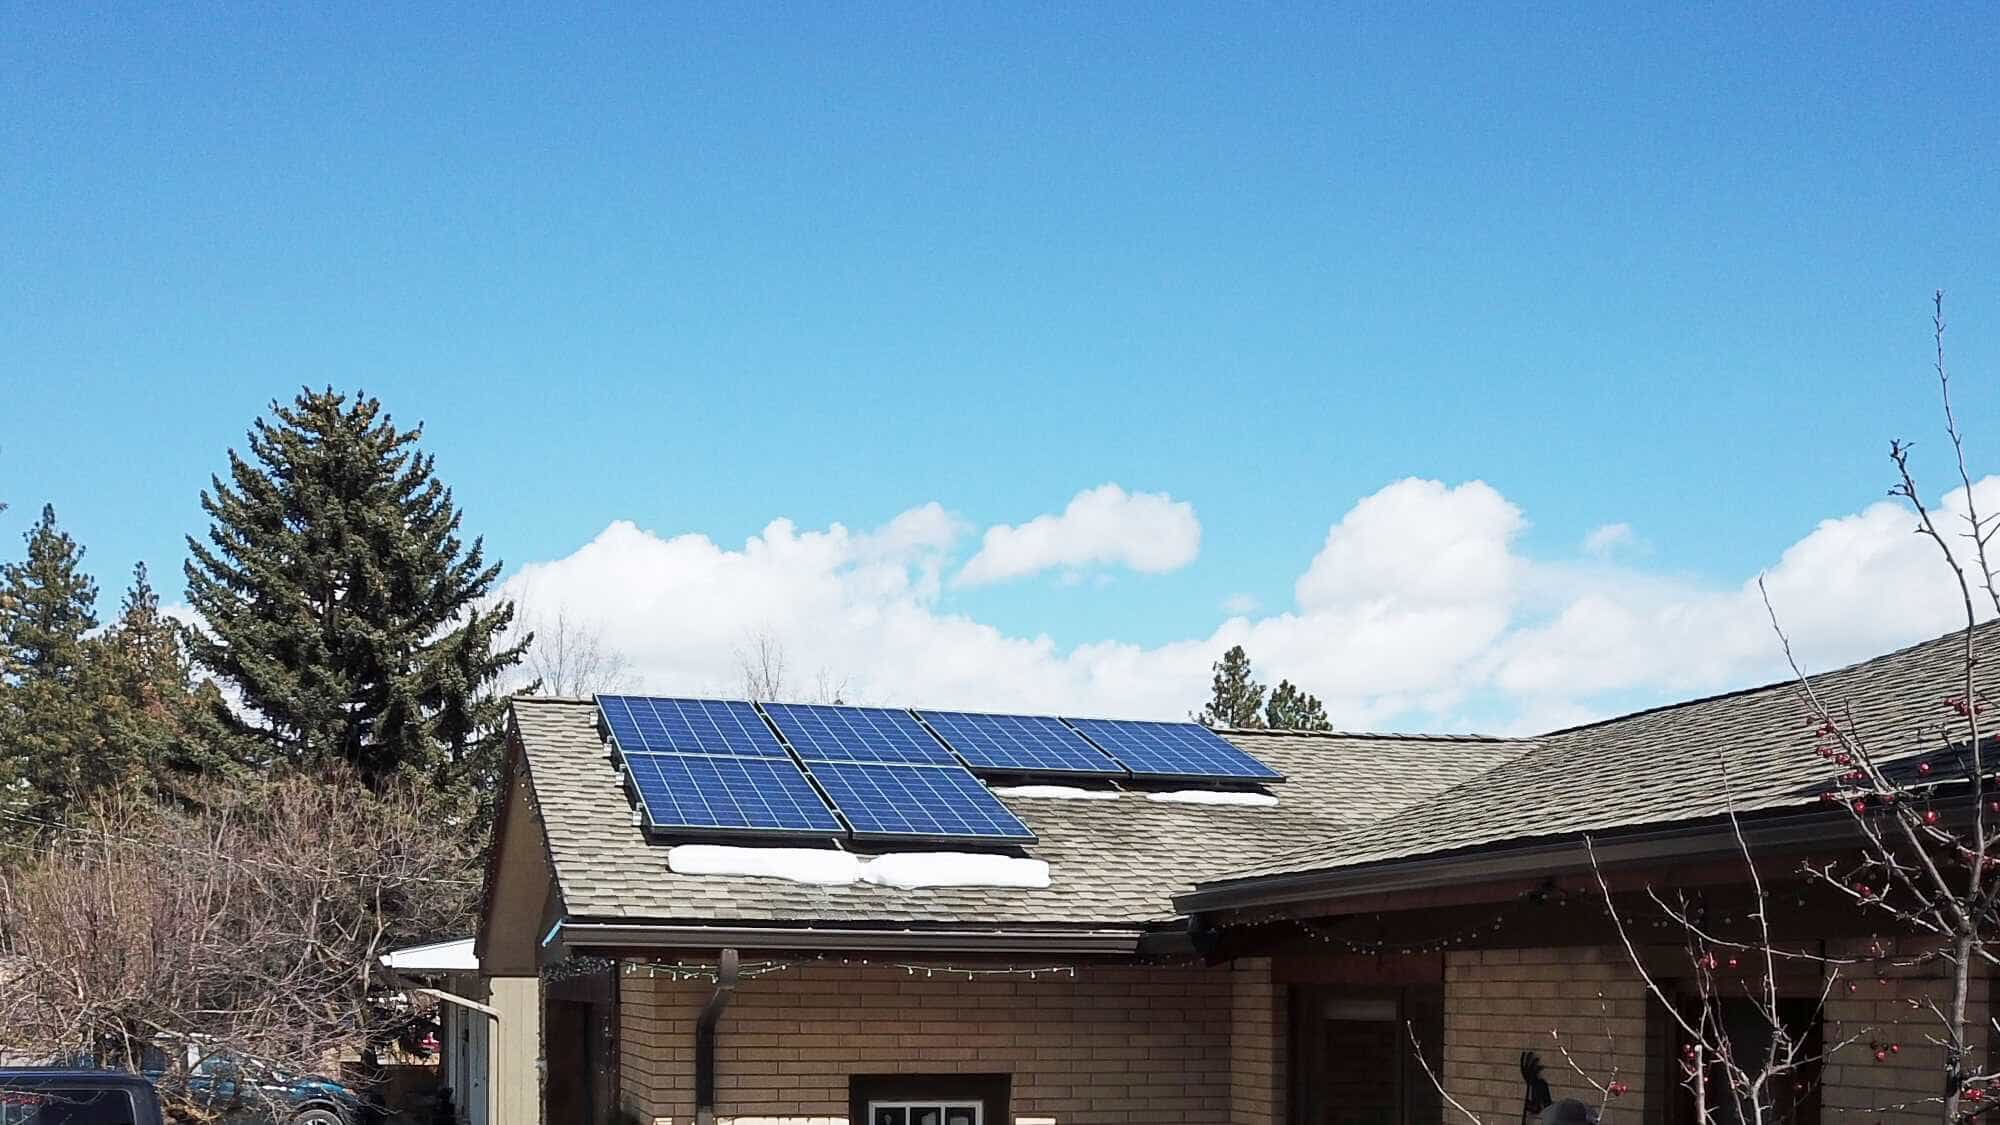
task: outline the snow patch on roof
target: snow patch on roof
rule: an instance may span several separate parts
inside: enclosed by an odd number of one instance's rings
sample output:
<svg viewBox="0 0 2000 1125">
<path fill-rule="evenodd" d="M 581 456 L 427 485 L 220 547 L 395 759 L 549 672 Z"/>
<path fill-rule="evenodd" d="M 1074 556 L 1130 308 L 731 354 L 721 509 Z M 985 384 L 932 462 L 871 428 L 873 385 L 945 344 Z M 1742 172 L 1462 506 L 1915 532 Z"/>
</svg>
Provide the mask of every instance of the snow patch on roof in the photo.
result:
<svg viewBox="0 0 2000 1125">
<path fill-rule="evenodd" d="M 1045 888 L 1050 885 L 1049 865 L 1043 860 L 1001 855 L 944 852 L 940 853 L 895 853 L 879 856 L 863 862 L 861 876 L 864 882 L 903 889 L 930 887 L 996 887 Z"/>
<path fill-rule="evenodd" d="M 1049 866 L 1045 861 L 1011 856 L 959 852 L 897 853 L 865 858 L 847 852 L 822 849 L 744 847 L 686 844 L 667 849 L 668 868 L 679 875 L 772 878 L 809 885 L 830 886 L 864 883 L 899 889 L 946 887 L 1043 888 L 1050 886 Z"/>
<path fill-rule="evenodd" d="M 1148 800 L 1173 803 L 1267 807 L 1276 806 L 1280 799 L 1272 794 L 1256 792 L 1200 790 L 1185 790 L 1181 791 L 1147 793 Z"/>
<path fill-rule="evenodd" d="M 859 880 L 859 858 L 850 853 L 825 849 L 740 847 L 690 844 L 671 847 L 667 853 L 668 868 L 677 874 L 780 878 L 793 882 L 826 886 L 851 884 Z"/>
<path fill-rule="evenodd" d="M 1089 789 L 1072 786 L 1040 784 L 1014 786 L 992 786 L 991 790 L 998 796 L 1009 797 L 1090 800 L 1116 800 L 1120 795 L 1117 790 Z"/>
</svg>

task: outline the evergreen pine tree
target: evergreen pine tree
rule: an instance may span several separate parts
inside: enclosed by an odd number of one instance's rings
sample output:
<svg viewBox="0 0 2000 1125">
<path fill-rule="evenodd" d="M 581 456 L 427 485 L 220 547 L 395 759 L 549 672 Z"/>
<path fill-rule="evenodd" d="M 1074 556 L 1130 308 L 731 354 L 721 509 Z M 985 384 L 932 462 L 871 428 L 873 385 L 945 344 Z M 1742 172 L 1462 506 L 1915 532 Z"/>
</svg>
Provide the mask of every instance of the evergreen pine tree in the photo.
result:
<svg viewBox="0 0 2000 1125">
<path fill-rule="evenodd" d="M 227 711 L 214 681 L 196 678 L 187 650 L 185 626 L 164 614 L 144 563 L 139 563 L 117 619 L 94 645 L 91 680 L 100 703 L 106 771 L 103 786 L 142 786 L 158 796 L 200 799 L 195 780 L 229 775 L 237 766 L 253 760 L 254 748 L 216 719 Z"/>
<path fill-rule="evenodd" d="M 84 635 L 98 625 L 94 610 L 97 589 L 94 581 L 80 569 L 83 550 L 70 535 L 59 528 L 53 506 L 45 504 L 40 521 L 27 533 L 27 555 L 23 561 L 0 567 L 0 589 L 5 589 L 4 616 L 0 616 L 0 672 L 17 682 L 35 678 L 75 682 L 84 664 Z"/>
<path fill-rule="evenodd" d="M 1318 731 L 1330 731 L 1332 727 L 1321 702 L 1315 697 L 1302 691 L 1287 680 L 1282 680 L 1271 692 L 1266 706 L 1265 721 L 1270 728 Z"/>
<path fill-rule="evenodd" d="M 0 753 L 5 753 L 12 811 L 35 820 L 57 820 L 86 793 L 86 778 L 99 747 L 88 677 L 89 645 L 85 635 L 99 624 L 95 615 L 96 583 L 80 568 L 84 550 L 58 526 L 53 506 L 45 506 L 40 521 L 26 534 L 26 558 L 0 568 L 0 680 Z M 15 821 L 8 834 L 19 837 L 21 825 Z"/>
<path fill-rule="evenodd" d="M 306 768 L 344 761 L 375 786 L 400 775 L 446 782 L 478 768 L 504 706 L 491 689 L 498 672 L 519 661 L 526 643 L 495 647 L 514 612 L 510 603 L 483 606 L 501 567 L 485 563 L 481 540 L 460 542 L 460 513 L 418 443 L 422 429 L 399 430 L 373 397 L 338 395 L 305 390 L 289 405 L 273 402 L 271 419 L 258 419 L 249 435 L 249 460 L 230 451 L 228 482 L 216 477 L 201 501 L 212 522 L 206 542 L 189 538 L 188 598 L 208 628 L 189 637 L 195 659 L 234 686 L 255 718 L 237 721 L 277 758 Z"/>
<path fill-rule="evenodd" d="M 1243 646 L 1232 646 L 1213 666 L 1212 695 L 1208 704 L 1197 718 L 1203 725 L 1226 728 L 1247 728 L 1263 726 L 1262 710 L 1265 688 L 1252 679 L 1250 661 Z"/>
</svg>

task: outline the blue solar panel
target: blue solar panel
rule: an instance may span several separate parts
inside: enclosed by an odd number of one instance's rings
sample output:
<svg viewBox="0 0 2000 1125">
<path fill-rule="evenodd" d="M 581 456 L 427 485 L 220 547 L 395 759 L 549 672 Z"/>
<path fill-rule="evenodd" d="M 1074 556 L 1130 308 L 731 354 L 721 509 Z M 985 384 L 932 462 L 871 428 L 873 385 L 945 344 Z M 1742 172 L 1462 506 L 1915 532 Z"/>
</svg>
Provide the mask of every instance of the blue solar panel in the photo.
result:
<svg viewBox="0 0 2000 1125">
<path fill-rule="evenodd" d="M 1024 716 L 925 710 L 919 714 L 973 769 L 1006 772 L 1123 776 L 1126 771 L 1056 717 Z"/>
<path fill-rule="evenodd" d="M 787 753 L 751 703 L 738 701 L 599 695 L 596 703 L 621 753 L 680 753 L 785 758 Z"/>
<path fill-rule="evenodd" d="M 1136 775 L 1165 778 L 1279 781 L 1283 776 L 1199 724 L 1091 719 L 1067 719 L 1068 723 Z"/>
<path fill-rule="evenodd" d="M 843 827 L 792 759 L 681 754 L 625 754 L 624 761 L 652 828 L 838 834 Z"/>
<path fill-rule="evenodd" d="M 1033 842 L 1034 834 L 967 770 L 957 765 L 915 765 L 866 762 L 825 761 L 812 764 L 812 773 L 859 836 L 938 838 L 961 838 L 992 842 Z"/>
<path fill-rule="evenodd" d="M 937 742 L 907 711 L 877 708 L 767 703 L 762 708 L 800 757 L 809 763 L 830 762 L 867 762 L 956 764 L 951 752 Z"/>
</svg>

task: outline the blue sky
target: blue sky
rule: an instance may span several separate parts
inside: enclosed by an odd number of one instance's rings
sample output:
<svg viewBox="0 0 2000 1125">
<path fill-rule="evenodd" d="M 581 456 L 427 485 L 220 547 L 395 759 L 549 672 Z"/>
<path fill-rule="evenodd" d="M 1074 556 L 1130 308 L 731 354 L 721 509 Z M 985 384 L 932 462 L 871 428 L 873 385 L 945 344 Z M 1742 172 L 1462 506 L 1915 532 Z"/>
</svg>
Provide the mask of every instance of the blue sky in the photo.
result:
<svg viewBox="0 0 2000 1125">
<path fill-rule="evenodd" d="M 1887 486 L 1886 439 L 1936 432 L 1927 372 L 1929 292 L 1947 289 L 1967 427 L 1990 437 L 2000 345 L 2000 108 L 1990 76 L 2000 25 L 1972 5 L 1910 15 L 1807 7 L 1701 12 L 1123 9 L 962 6 L 523 12 L 470 24 L 399 9 L 174 12 L 11 7 L 0 13 L 0 493 L 0 543 L 52 500 L 110 586 L 139 557 L 174 576 L 201 487 L 264 404 L 303 383 L 366 387 L 427 433 L 474 529 L 511 565 L 566 558 L 617 520 L 736 548 L 774 519 L 866 529 L 932 500 L 963 517 L 962 563 L 985 526 L 1023 523 L 1106 481 L 1192 505 L 1201 533 L 1193 561 L 1156 574 L 1112 562 L 925 594 L 928 611 L 1071 646 L 1215 640 L 1231 594 L 1280 613 L 1342 515 L 1396 480 L 1483 481 L 1523 514 L 1508 549 L 1538 564 L 1571 561 L 1593 527 L 1629 524 L 1623 566 L 1649 581 L 1731 590 L 1829 518 L 1861 511 Z M 1454 701 L 1414 707 L 1418 718 L 1504 720 L 1519 709 Z M 1705 678 L 1634 681 L 1617 700 L 1727 682 L 1732 670 Z"/>
</svg>

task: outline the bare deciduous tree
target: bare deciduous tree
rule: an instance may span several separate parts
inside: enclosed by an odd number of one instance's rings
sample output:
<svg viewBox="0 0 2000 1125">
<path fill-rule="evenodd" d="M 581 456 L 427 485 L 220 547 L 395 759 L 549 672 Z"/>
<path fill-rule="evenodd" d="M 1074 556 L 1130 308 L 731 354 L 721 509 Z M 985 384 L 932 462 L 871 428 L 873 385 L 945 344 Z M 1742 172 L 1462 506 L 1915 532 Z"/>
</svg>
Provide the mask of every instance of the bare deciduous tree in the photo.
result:
<svg viewBox="0 0 2000 1125">
<path fill-rule="evenodd" d="M 281 1072 L 322 1073 L 344 1055 L 381 1049 L 409 1024 L 411 1010 L 385 1003 L 375 973 L 379 955 L 395 944 L 465 932 L 477 894 L 476 853 L 461 827 L 465 811 L 427 795 L 372 795 L 355 780 L 294 778 L 231 797 L 195 814 L 128 800 L 93 809 L 56 833 L 46 850 L 0 880 L 0 961 L 8 978 L 0 993 L 0 1056 L 39 1060 L 87 1057 L 122 1068 L 165 1057 L 162 1094 L 179 1120 L 203 1121 L 219 1109 L 189 1096 L 188 1070 L 216 1053 Z"/>
<path fill-rule="evenodd" d="M 608 644 L 598 626 L 571 615 L 565 607 L 558 606 L 552 614 L 539 614 L 522 607 L 517 614 L 520 633 L 532 632 L 534 638 L 522 662 L 522 679 L 534 684 L 537 694 L 566 697 L 584 697 L 600 693 L 613 694 L 634 691 L 638 682 L 624 653 Z"/>
<path fill-rule="evenodd" d="M 746 634 L 744 643 L 735 650 L 741 689 L 744 698 L 761 702 L 792 702 L 818 704 L 854 703 L 849 677 L 834 675 L 822 666 L 808 684 L 796 684 L 791 678 L 788 658 L 785 644 L 770 629 L 757 629 Z"/>
</svg>

